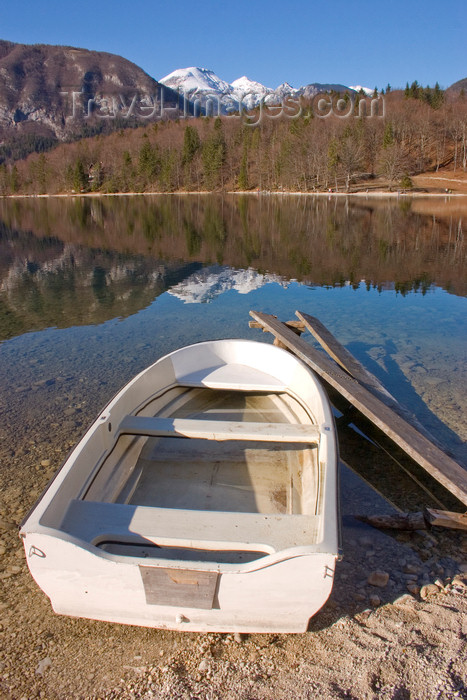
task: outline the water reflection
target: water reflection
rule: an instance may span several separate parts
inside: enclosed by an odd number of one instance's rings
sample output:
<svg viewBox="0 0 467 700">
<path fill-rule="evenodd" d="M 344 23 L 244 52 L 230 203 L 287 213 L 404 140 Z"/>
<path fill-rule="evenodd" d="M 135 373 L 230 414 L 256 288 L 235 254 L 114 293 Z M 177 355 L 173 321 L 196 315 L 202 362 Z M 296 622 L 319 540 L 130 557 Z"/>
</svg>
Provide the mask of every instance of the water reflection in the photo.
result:
<svg viewBox="0 0 467 700">
<path fill-rule="evenodd" d="M 284 286 L 294 279 L 311 286 L 365 285 L 369 288 L 394 289 L 404 295 L 415 290 L 425 294 L 434 284 L 458 295 L 467 295 L 466 258 L 461 211 L 439 210 L 430 215 L 427 202 L 367 201 L 296 197 L 292 196 L 173 196 L 0 200 L 0 340 L 34 329 L 99 323 L 115 317 L 125 317 L 145 308 L 166 289 L 185 301 L 204 302 L 229 289 L 247 293 L 273 280 Z"/>
<path fill-rule="evenodd" d="M 267 273 L 262 274 L 251 268 L 245 269 L 235 269 L 225 266 L 214 265 L 206 267 L 192 274 L 168 290 L 169 294 L 180 299 L 185 303 L 207 303 L 219 296 L 229 291 L 234 291 L 240 294 L 247 294 L 262 287 L 267 284 L 276 283 L 284 288 L 288 288 L 288 281 L 281 276 Z"/>
<path fill-rule="evenodd" d="M 125 318 L 148 306 L 157 296 L 194 273 L 201 265 L 194 262 L 170 263 L 148 257 L 127 255 L 107 250 L 97 250 L 62 242 L 55 238 L 38 238 L 30 233 L 4 230 L 0 235 L 0 341 L 27 331 L 53 327 L 64 328 L 76 325 L 98 324 L 115 317 Z"/>
</svg>

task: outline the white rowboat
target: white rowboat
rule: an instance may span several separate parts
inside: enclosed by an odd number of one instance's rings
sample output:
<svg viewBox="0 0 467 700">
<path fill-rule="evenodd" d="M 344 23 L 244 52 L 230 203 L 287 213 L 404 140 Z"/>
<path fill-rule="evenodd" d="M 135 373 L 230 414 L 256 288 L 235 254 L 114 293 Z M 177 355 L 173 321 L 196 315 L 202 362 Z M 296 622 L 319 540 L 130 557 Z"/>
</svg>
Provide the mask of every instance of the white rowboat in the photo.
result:
<svg viewBox="0 0 467 700">
<path fill-rule="evenodd" d="M 307 630 L 309 618 L 321 608 L 331 591 L 338 548 L 337 449 L 334 421 L 327 397 L 315 375 L 293 355 L 272 345 L 244 340 L 222 340 L 196 344 L 168 354 L 130 381 L 100 414 L 22 525 L 21 534 L 31 575 L 49 597 L 56 613 L 122 623 L 189 631 L 252 632 L 299 632 Z"/>
</svg>

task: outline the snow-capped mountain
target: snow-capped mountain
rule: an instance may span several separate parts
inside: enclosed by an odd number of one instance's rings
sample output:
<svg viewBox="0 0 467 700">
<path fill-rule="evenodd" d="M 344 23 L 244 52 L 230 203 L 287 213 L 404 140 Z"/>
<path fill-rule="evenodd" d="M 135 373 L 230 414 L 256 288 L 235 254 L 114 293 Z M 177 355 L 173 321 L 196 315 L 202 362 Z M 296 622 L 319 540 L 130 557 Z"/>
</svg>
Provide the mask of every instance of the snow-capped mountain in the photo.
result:
<svg viewBox="0 0 467 700">
<path fill-rule="evenodd" d="M 294 96 L 297 92 L 297 90 L 292 87 L 288 82 L 284 82 L 275 89 L 274 93 L 280 97 L 285 97 L 290 95 Z"/>
<path fill-rule="evenodd" d="M 301 96 L 311 98 L 320 93 L 335 91 L 336 92 L 359 91 L 355 88 L 350 88 L 341 84 L 331 84 L 311 83 L 296 89 L 285 81 L 275 89 L 267 87 L 244 76 L 228 83 L 215 74 L 212 70 L 194 67 L 175 70 L 158 81 L 164 85 L 185 95 L 191 100 L 197 100 L 204 108 L 209 100 L 217 99 L 222 112 L 239 109 L 240 102 L 248 109 L 256 107 L 263 101 L 269 104 L 279 103 L 287 97 L 297 98 Z"/>
<path fill-rule="evenodd" d="M 233 89 L 232 95 L 240 102 L 240 101 L 249 109 L 250 109 L 258 105 L 263 99 L 267 99 L 268 96 L 275 94 L 275 91 L 271 88 L 266 87 L 260 83 L 249 79 L 247 76 L 243 76 L 230 84 Z"/>
<path fill-rule="evenodd" d="M 259 288 L 269 283 L 276 283 L 284 287 L 288 287 L 288 282 L 280 276 L 272 274 L 261 274 L 251 268 L 245 269 L 236 269 L 225 266 L 216 265 L 202 269 L 169 289 L 168 293 L 180 299 L 185 303 L 208 303 L 218 296 L 225 292 L 233 290 L 241 294 L 246 294 Z"/>
<path fill-rule="evenodd" d="M 246 76 L 242 76 L 231 83 L 231 87 L 233 88 L 234 92 L 240 95 L 248 93 L 268 94 L 275 91 L 271 88 L 266 87 L 258 82 L 250 79 Z"/>
<path fill-rule="evenodd" d="M 195 102 L 195 115 L 198 106 L 214 115 L 231 111 L 237 111 L 240 103 L 234 94 L 234 87 L 220 78 L 212 70 L 194 67 L 190 67 L 182 69 L 178 69 L 163 78 L 160 82 L 173 90 L 178 91 L 190 100 Z"/>
<path fill-rule="evenodd" d="M 365 95 L 369 96 L 373 95 L 374 91 L 374 87 L 373 89 L 359 85 L 355 85 L 357 86 L 349 86 L 351 89 L 358 93 L 362 90 L 365 94 Z"/>
<path fill-rule="evenodd" d="M 232 86 L 217 76 L 212 70 L 194 67 L 190 67 L 183 69 L 177 69 L 163 78 L 160 82 L 173 89 L 185 93 L 189 93 L 195 95 L 199 93 L 228 94 L 232 91 Z"/>
</svg>

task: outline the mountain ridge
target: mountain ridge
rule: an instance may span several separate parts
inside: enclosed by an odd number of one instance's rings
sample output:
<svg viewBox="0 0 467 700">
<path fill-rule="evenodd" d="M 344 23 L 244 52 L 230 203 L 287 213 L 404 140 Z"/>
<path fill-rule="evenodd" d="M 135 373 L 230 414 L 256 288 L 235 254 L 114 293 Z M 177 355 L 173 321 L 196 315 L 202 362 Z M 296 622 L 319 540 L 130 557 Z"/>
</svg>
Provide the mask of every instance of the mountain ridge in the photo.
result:
<svg viewBox="0 0 467 700">
<path fill-rule="evenodd" d="M 312 83 L 296 88 L 285 82 L 273 89 L 244 75 L 229 83 L 218 76 L 212 70 L 194 67 L 174 71 L 158 81 L 137 65 L 116 54 L 69 46 L 41 44 L 21 44 L 0 38 L 0 163 L 24 158 L 32 151 L 41 152 L 49 149 L 60 141 L 75 140 L 132 126 L 145 124 L 163 117 L 170 119 L 193 114 L 197 115 L 236 112 L 241 104 L 248 109 L 254 109 L 263 102 L 267 105 L 277 105 L 289 98 L 313 99 L 318 93 L 335 92 L 355 94 L 361 90 L 371 95 L 374 91 L 359 85 L 347 86 L 342 84 Z M 452 84 L 445 92 L 453 94 L 467 90 L 467 78 Z"/>
<path fill-rule="evenodd" d="M 12 141 L 41 136 L 51 142 L 89 135 L 92 129 L 109 131 L 116 126 L 116 119 L 110 119 L 110 110 L 119 111 L 119 128 L 130 125 L 130 108 L 133 104 L 133 112 L 160 106 L 162 86 L 137 65 L 116 54 L 66 46 L 42 44 L 22 44 L 0 39 L 0 141 L 4 146 Z M 164 86 L 164 100 L 179 106 L 179 96 Z"/>
<path fill-rule="evenodd" d="M 306 98 L 313 98 L 316 94 L 332 92 L 351 93 L 358 92 L 353 88 L 337 83 L 310 83 L 295 89 L 287 81 L 275 88 L 271 88 L 249 78 L 245 75 L 229 83 L 225 81 L 210 69 L 195 67 L 175 69 L 169 74 L 159 79 L 160 83 L 180 92 L 190 99 L 198 99 L 205 108 L 209 99 L 217 98 L 225 110 L 238 109 L 241 103 L 249 109 L 255 108 L 263 101 L 267 104 L 276 104 L 287 98 L 298 98 L 302 96 Z M 369 88 L 362 88 L 369 92 L 374 92 Z"/>
</svg>

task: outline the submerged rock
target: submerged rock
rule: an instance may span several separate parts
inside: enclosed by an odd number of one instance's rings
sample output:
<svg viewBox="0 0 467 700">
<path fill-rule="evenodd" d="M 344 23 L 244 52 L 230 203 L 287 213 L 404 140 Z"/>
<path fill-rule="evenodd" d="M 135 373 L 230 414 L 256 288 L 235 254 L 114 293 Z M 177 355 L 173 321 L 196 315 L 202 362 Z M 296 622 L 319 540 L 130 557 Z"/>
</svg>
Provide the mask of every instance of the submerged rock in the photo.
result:
<svg viewBox="0 0 467 700">
<path fill-rule="evenodd" d="M 367 580 L 368 584 L 374 586 L 383 588 L 388 584 L 389 578 L 389 573 L 382 571 L 373 571 L 369 576 Z"/>
</svg>

